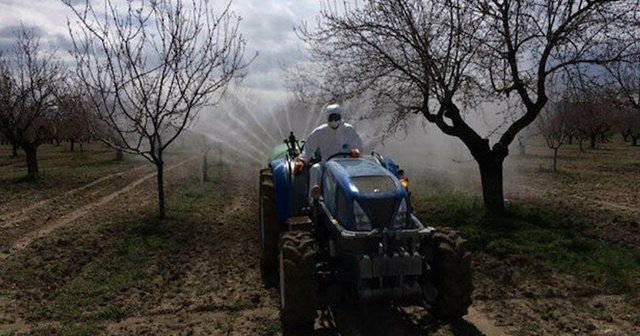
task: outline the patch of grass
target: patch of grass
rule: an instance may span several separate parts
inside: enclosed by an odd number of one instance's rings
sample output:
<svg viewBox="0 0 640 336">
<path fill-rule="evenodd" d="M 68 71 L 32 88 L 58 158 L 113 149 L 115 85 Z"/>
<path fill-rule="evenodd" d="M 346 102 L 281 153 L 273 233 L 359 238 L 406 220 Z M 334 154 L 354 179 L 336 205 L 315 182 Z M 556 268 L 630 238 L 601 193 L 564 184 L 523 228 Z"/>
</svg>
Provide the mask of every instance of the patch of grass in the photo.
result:
<svg viewBox="0 0 640 336">
<path fill-rule="evenodd" d="M 264 326 L 263 335 L 268 336 L 277 335 L 280 331 L 281 330 L 280 326 L 276 323 L 273 323 L 273 322 Z"/>
<path fill-rule="evenodd" d="M 87 324 L 78 324 L 66 325 L 62 327 L 61 333 L 62 335 L 73 336 L 88 336 L 95 335 L 99 333 L 103 330 L 103 327 L 98 324 L 92 323 Z"/>
<path fill-rule="evenodd" d="M 87 336 L 100 334 L 104 328 L 98 324 L 92 323 L 85 324 L 81 323 L 72 323 L 74 324 L 56 325 L 52 325 L 44 327 L 37 328 L 31 331 L 28 335 L 37 336 L 63 335 L 68 336 Z"/>
<path fill-rule="evenodd" d="M 429 223 L 439 226 L 447 226 L 456 227 L 465 225 L 476 222 L 480 219 L 484 211 L 482 200 L 476 197 L 472 197 L 458 194 L 444 188 L 438 187 L 428 187 L 429 192 L 424 192 L 422 188 L 413 190 L 413 207 L 416 214 L 425 224 Z"/>
<path fill-rule="evenodd" d="M 440 191 L 427 193 L 417 193 L 414 203 L 418 217 L 425 222 L 437 226 L 449 226 L 459 231 L 468 242 L 471 249 L 475 251 L 481 251 L 501 259 L 510 256 L 515 256 L 539 262 L 555 271 L 573 275 L 591 282 L 614 293 L 632 293 L 640 283 L 640 253 L 636 250 L 590 238 L 581 235 L 581 228 L 588 224 L 574 214 L 560 213 L 558 210 L 512 206 L 505 215 L 495 216 L 486 213 L 481 203 L 471 197 Z"/>
<path fill-rule="evenodd" d="M 130 297 L 153 291 L 156 279 L 162 279 L 161 283 L 176 281 L 181 276 L 179 267 L 186 255 L 184 250 L 189 248 L 189 243 L 198 228 L 193 227 L 188 217 L 198 213 L 197 208 L 220 205 L 223 190 L 217 186 L 221 175 L 213 171 L 212 181 L 203 185 L 197 177 L 189 178 L 168 200 L 169 217 L 164 220 L 158 220 L 153 213 L 141 218 L 128 218 L 131 222 L 126 233 L 115 237 L 116 241 L 112 243 L 106 252 L 85 265 L 82 270 L 46 296 L 44 302 L 31 310 L 29 315 L 31 320 L 57 320 L 64 324 L 65 332 L 58 328 L 58 332 L 67 335 L 79 335 L 92 334 L 93 326 L 99 326 L 106 321 L 118 321 L 141 309 L 148 303 L 142 299 L 130 300 Z M 64 263 L 50 262 L 46 264 L 48 274 L 67 274 L 69 265 Z M 28 276 L 28 271 L 25 275 L 17 274 L 11 276 L 17 280 L 21 276 Z M 80 324 L 65 325 L 72 322 Z"/>
<path fill-rule="evenodd" d="M 173 198 L 168 206 L 168 217 L 179 220 L 183 220 L 189 216 L 200 207 L 207 206 L 211 206 L 211 204 L 219 204 L 222 200 L 222 196 L 225 190 L 221 190 L 220 181 L 225 177 L 225 171 L 218 169 L 211 169 L 208 173 L 209 178 L 208 182 L 203 183 L 201 173 L 189 177 L 177 192 L 175 197 Z"/>
<path fill-rule="evenodd" d="M 152 280 L 158 274 L 152 270 L 162 271 L 167 263 L 171 262 L 171 256 L 177 254 L 181 247 L 178 243 L 166 235 L 143 229 L 147 226 L 156 226 L 152 223 L 142 223 L 131 230 L 130 234 L 117 243 L 110 253 L 92 263 L 84 270 L 82 274 L 68 283 L 53 295 L 51 304 L 47 310 L 47 315 L 52 318 L 64 321 L 88 321 L 119 320 L 128 314 L 127 307 L 120 304 L 118 299 L 122 293 L 140 290 L 151 290 Z"/>
<path fill-rule="evenodd" d="M 554 171 L 552 167 L 548 167 L 540 165 L 539 164 L 537 171 L 537 173 L 546 174 L 551 174 L 555 175 L 569 178 L 577 176 L 575 172 L 573 172 L 569 171 L 560 167 L 557 167 L 555 171 Z"/>
<path fill-rule="evenodd" d="M 544 331 L 542 327 L 538 324 L 533 322 L 526 322 L 517 332 L 516 330 L 516 335 L 519 336 L 531 336 L 544 335 Z"/>
</svg>

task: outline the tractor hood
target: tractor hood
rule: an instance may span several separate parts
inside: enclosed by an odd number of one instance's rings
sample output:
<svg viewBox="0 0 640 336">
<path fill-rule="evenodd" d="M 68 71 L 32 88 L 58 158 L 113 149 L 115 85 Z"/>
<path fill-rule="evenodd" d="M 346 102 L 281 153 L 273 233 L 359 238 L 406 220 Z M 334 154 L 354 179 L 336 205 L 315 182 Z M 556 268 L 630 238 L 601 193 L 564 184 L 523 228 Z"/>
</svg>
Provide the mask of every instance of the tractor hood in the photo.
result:
<svg viewBox="0 0 640 336">
<path fill-rule="evenodd" d="M 365 158 L 340 158 L 331 160 L 325 164 L 325 169 L 329 170 L 336 179 L 339 184 L 357 193 L 394 193 L 398 191 L 404 191 L 399 181 L 394 174 L 370 157 Z"/>
<path fill-rule="evenodd" d="M 387 227 L 393 223 L 396 216 L 401 212 L 406 213 L 407 203 L 402 201 L 407 198 L 407 193 L 396 176 L 374 159 L 364 158 L 353 159 L 349 158 L 341 158 L 328 161 L 325 165 L 323 185 L 323 195 L 330 210 L 346 229 L 359 230 L 368 230 L 378 227 Z"/>
<path fill-rule="evenodd" d="M 330 171 L 332 176 L 334 176 L 337 183 L 343 187 L 345 192 L 349 198 L 379 198 L 400 197 L 405 196 L 405 191 L 397 177 L 381 164 L 371 157 L 363 158 L 345 158 L 333 159 L 325 164 L 325 169 Z"/>
<path fill-rule="evenodd" d="M 326 164 L 326 168 L 340 171 L 341 176 L 343 174 L 352 177 L 374 176 L 383 175 L 387 175 L 392 176 L 391 172 L 372 159 L 366 158 L 338 158 L 330 161 Z"/>
</svg>

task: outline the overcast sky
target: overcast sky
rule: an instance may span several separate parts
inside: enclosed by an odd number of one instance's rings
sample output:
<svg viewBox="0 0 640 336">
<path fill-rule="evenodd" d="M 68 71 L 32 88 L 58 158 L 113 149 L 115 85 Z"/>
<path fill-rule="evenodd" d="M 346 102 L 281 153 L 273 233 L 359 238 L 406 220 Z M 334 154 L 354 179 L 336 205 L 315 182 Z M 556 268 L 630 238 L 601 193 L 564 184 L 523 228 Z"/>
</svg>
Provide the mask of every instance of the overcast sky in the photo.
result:
<svg viewBox="0 0 640 336">
<path fill-rule="evenodd" d="M 283 89 L 283 68 L 303 58 L 302 45 L 292 29 L 304 20 L 314 22 L 320 7 L 319 0 L 233 0 L 232 10 L 243 18 L 240 29 L 247 41 L 246 56 L 251 57 L 256 51 L 260 54 L 249 69 L 249 74 L 243 85 L 254 89 L 277 92 Z M 14 33 L 23 24 L 28 28 L 32 28 L 38 36 L 55 43 L 61 52 L 65 53 L 71 48 L 66 23 L 66 19 L 70 12 L 59 0 L 0 0 L 0 50 L 11 48 L 15 37 Z M 227 1 L 212 0 L 213 4 Z M 79 3 L 85 0 L 72 0 Z"/>
</svg>

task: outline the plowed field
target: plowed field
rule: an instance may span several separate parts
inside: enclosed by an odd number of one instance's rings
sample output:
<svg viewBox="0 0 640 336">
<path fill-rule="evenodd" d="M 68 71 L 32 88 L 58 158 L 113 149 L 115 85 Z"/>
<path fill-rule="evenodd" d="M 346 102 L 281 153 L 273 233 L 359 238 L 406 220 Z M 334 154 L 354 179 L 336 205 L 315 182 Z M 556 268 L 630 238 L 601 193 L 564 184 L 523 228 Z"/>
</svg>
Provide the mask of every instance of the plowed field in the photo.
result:
<svg viewBox="0 0 640 336">
<path fill-rule="evenodd" d="M 258 168 L 235 165 L 210 166 L 211 182 L 201 182 L 201 158 L 196 154 L 172 154 L 166 161 L 165 177 L 169 219 L 156 220 L 155 169 L 150 163 L 129 158 L 123 162 L 113 162 L 111 150 L 95 144 L 84 153 L 69 153 L 66 148 L 43 145 L 40 152 L 42 179 L 29 183 L 18 180 L 25 173 L 23 157 L 9 158 L 10 147 L 0 146 L 0 334 L 61 335 L 280 335 L 277 289 L 263 281 L 259 270 L 257 200 Z M 474 303 L 466 320 L 454 325 L 439 325 L 421 307 L 397 307 L 392 304 L 360 305 L 322 299 L 313 335 L 640 335 L 639 299 L 584 282 L 570 275 L 558 273 L 513 255 L 502 258 L 480 252 L 474 258 Z M 512 162 L 522 174 L 507 177 L 506 193 L 512 202 L 528 202 L 546 208 L 574 209 L 590 224 L 583 232 L 586 237 L 597 237 L 613 245 L 636 249 L 640 242 L 640 190 L 640 148 L 618 147 L 625 149 L 625 164 L 605 167 L 585 155 L 563 161 L 565 170 L 579 170 L 584 178 L 576 179 L 540 172 L 539 166 L 548 164 L 549 157 L 535 154 Z M 435 175 L 425 169 L 424 178 Z"/>
</svg>

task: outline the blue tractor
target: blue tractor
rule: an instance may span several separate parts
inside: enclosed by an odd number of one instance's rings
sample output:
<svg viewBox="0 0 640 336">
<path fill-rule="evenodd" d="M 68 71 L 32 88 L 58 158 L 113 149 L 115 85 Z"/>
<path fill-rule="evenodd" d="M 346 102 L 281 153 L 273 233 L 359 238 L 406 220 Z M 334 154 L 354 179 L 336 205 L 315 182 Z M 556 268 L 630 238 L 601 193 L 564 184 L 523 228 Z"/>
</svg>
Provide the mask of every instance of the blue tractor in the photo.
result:
<svg viewBox="0 0 640 336">
<path fill-rule="evenodd" d="M 269 158 L 268 166 L 260 171 L 260 203 L 261 265 L 264 273 L 279 273 L 280 308 L 281 322 L 285 328 L 311 328 L 316 318 L 318 288 L 322 281 L 340 281 L 355 300 L 390 300 L 424 305 L 434 316 L 445 322 L 457 320 L 466 314 L 471 302 L 472 285 L 471 272 L 471 255 L 466 249 L 465 241 L 452 231 L 445 231 L 424 225 L 413 215 L 408 180 L 401 169 L 389 158 L 375 153 L 353 159 L 344 152 L 326 160 L 321 187 L 321 196 L 310 202 L 308 195 L 308 168 L 299 175 L 293 175 L 294 162 L 303 145 L 292 133 L 284 143 L 274 148 Z"/>
</svg>

